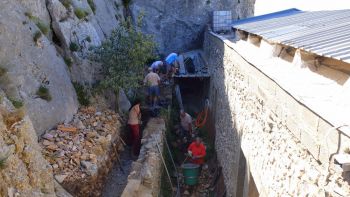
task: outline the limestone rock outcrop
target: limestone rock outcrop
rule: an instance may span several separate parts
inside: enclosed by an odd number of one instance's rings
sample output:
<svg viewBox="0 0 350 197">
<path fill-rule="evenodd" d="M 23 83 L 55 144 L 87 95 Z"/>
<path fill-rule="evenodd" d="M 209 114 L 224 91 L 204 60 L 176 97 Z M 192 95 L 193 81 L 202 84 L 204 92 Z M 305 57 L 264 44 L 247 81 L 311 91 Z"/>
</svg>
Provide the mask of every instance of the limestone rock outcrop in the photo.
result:
<svg viewBox="0 0 350 197">
<path fill-rule="evenodd" d="M 90 49 L 101 44 L 103 40 L 109 36 L 123 18 L 121 0 L 89 0 L 91 1 L 84 0 L 80 1 L 76 0 L 71 1 L 71 3 L 63 5 L 62 1 L 56 0 L 49 0 L 47 6 L 52 19 L 52 28 L 60 43 L 65 52 L 65 56 L 74 59 L 75 64 L 70 68 L 72 81 L 91 84 L 98 78 L 99 65 L 88 60 Z"/>
<path fill-rule="evenodd" d="M 7 196 L 12 197 L 17 196 L 56 197 L 55 191 L 54 180 L 52 174 L 52 169 L 41 154 L 41 149 L 37 142 L 37 136 L 30 120 L 27 116 L 24 115 L 23 109 L 17 110 L 12 106 L 10 101 L 6 99 L 5 94 L 1 91 L 0 114 L 0 178 L 1 182 L 0 187 L 0 196 Z"/>
<path fill-rule="evenodd" d="M 211 21 L 212 12 L 219 10 L 228 10 L 233 12 L 233 16 L 235 19 L 242 18 L 253 15 L 254 5 L 255 0 L 219 0 L 215 1 L 211 0 L 181 0 L 177 1 L 171 0 L 134 0 L 130 7 L 132 16 L 135 21 L 140 14 L 144 14 L 144 17 L 142 30 L 146 33 L 153 34 L 159 46 L 160 52 L 166 54 L 172 52 L 183 52 L 187 50 L 199 48 L 201 47 L 205 28 Z"/>
<path fill-rule="evenodd" d="M 24 14 L 31 15 L 32 11 L 28 11 L 20 5 L 17 1 L 7 0 L 0 1 L 0 68 L 8 70 L 1 78 L 0 88 L 3 88 L 9 98 L 23 102 L 27 109 L 29 118 L 30 118 L 36 131 L 40 133 L 52 127 L 59 122 L 70 120 L 77 109 L 77 105 L 76 95 L 69 76 L 67 67 L 62 58 L 57 52 L 55 47 L 43 33 L 34 42 L 34 35 L 39 32 L 39 29 L 31 19 Z M 45 100 L 37 96 L 37 90 L 42 86 L 48 89 L 51 99 Z M 35 15 L 38 19 L 40 17 Z"/>
</svg>

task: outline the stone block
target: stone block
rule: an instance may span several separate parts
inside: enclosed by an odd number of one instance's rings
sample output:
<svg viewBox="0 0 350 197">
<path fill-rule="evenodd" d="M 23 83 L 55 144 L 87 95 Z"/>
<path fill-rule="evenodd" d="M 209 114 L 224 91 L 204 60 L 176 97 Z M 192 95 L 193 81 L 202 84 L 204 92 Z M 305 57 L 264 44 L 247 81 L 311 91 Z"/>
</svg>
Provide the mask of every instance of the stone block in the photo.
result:
<svg viewBox="0 0 350 197">
<path fill-rule="evenodd" d="M 128 183 L 125 188 L 121 196 L 122 197 L 136 197 L 138 194 L 137 193 L 141 184 L 141 180 L 129 180 Z"/>
<path fill-rule="evenodd" d="M 295 118 L 294 116 L 287 116 L 286 121 L 286 125 L 288 129 L 297 139 L 301 140 L 301 130 L 299 126 L 298 122 Z"/>
<path fill-rule="evenodd" d="M 286 110 L 277 100 L 273 101 L 276 103 L 276 111 L 274 112 L 279 120 L 280 120 L 283 125 L 286 125 L 287 119 L 287 115 Z"/>
<path fill-rule="evenodd" d="M 320 146 L 320 154 L 319 158 L 322 163 L 328 163 L 330 155 L 336 152 L 337 152 L 339 141 L 339 131 L 333 128 L 334 127 L 324 120 L 320 118 L 317 130 L 317 135 Z"/>
<path fill-rule="evenodd" d="M 304 131 L 301 131 L 301 143 L 307 148 L 308 152 L 312 154 L 313 157 L 317 160 L 319 160 L 320 145 L 319 145 L 318 141 L 314 135 L 310 134 L 311 133 L 306 130 L 302 130 Z"/>
<path fill-rule="evenodd" d="M 302 126 L 309 130 L 313 135 L 317 136 L 317 134 L 319 119 L 320 119 L 318 115 L 317 115 L 309 109 L 307 107 L 300 105 L 299 109 L 300 115 L 300 119 Z"/>
<path fill-rule="evenodd" d="M 268 91 L 268 95 L 272 97 L 275 97 L 276 93 L 276 86 L 277 86 L 275 82 L 271 79 L 265 75 L 263 74 L 262 73 L 259 79 L 258 78 L 259 82 L 259 86 L 261 86 Z"/>
<path fill-rule="evenodd" d="M 258 92 L 258 83 L 257 79 L 251 76 L 249 76 L 249 84 L 248 89 L 250 92 L 251 93 L 254 95 Z"/>
</svg>

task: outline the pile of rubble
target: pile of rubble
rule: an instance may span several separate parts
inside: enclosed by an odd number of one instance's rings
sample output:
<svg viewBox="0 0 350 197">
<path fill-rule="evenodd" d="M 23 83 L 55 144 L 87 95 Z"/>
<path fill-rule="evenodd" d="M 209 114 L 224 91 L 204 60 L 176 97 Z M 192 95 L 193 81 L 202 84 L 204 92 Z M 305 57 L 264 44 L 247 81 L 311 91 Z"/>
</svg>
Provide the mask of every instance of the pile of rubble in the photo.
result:
<svg viewBox="0 0 350 197">
<path fill-rule="evenodd" d="M 121 119 L 119 115 L 114 112 L 109 110 L 99 111 L 92 107 L 82 108 L 75 116 L 71 123 L 62 125 L 58 125 L 57 129 L 46 132 L 42 137 L 40 144 L 43 149 L 43 154 L 52 166 L 56 180 L 67 190 L 76 196 L 100 196 L 104 180 L 112 165 L 113 161 L 117 156 L 119 152 L 123 149 L 123 140 L 119 137 L 121 126 Z"/>
</svg>

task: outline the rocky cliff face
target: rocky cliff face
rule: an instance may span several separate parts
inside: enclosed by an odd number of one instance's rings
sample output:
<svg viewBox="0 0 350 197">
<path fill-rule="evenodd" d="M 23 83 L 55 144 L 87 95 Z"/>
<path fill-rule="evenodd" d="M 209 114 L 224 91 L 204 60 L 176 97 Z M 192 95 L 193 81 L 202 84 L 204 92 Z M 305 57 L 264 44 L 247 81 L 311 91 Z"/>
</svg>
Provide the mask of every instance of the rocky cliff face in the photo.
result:
<svg viewBox="0 0 350 197">
<path fill-rule="evenodd" d="M 0 187 L 0 196 L 7 196 L 11 197 L 18 196 L 48 196 L 52 197 L 56 196 L 55 191 L 54 180 L 52 174 L 52 170 L 41 154 L 40 148 L 37 142 L 37 137 L 34 129 L 28 117 L 24 115 L 22 110 L 17 110 L 12 106 L 10 101 L 6 98 L 4 93 L 0 92 L 1 97 L 0 108 L 0 178 L 1 182 Z"/>
<path fill-rule="evenodd" d="M 255 0 L 180 0 L 176 1 L 172 0 L 134 0 L 130 7 L 133 19 L 136 19 L 142 12 L 145 16 L 144 17 L 143 31 L 154 35 L 156 40 L 158 43 L 160 52 L 166 54 L 172 52 L 184 52 L 184 51 L 201 47 L 203 38 L 203 34 L 207 24 L 210 24 L 213 11 L 222 10 L 229 10 L 233 12 L 233 16 L 235 19 L 242 18 L 253 15 Z"/>
<path fill-rule="evenodd" d="M 0 88 L 4 89 L 8 97 L 14 100 L 23 101 L 28 110 L 28 114 L 36 131 L 40 134 L 58 123 L 70 120 L 77 109 L 76 94 L 70 81 L 92 85 L 99 77 L 100 66 L 88 60 L 89 49 L 100 44 L 124 18 L 125 9 L 122 0 L 11 0 L 2 0 L 0 4 L 0 67 L 7 70 L 6 76 L 1 77 Z M 242 18 L 252 14 L 254 0 L 220 0 L 216 1 L 208 0 L 182 0 L 178 1 L 162 0 L 133 0 L 126 12 L 136 19 L 141 13 L 145 14 L 143 26 L 143 31 L 154 35 L 161 53 L 179 52 L 200 47 L 202 38 L 202 32 L 210 21 L 212 10 L 232 10 L 235 18 Z M 36 94 L 41 86 L 49 90 L 50 100 L 41 98 Z"/>
<path fill-rule="evenodd" d="M 4 0 L 0 2 L 0 68 L 8 70 L 1 78 L 0 87 L 4 89 L 8 97 L 13 100 L 22 101 L 27 108 L 29 117 L 32 120 L 35 130 L 40 133 L 60 122 L 71 119 L 77 108 L 76 96 L 68 74 L 68 69 L 62 58 L 57 52 L 54 46 L 48 38 L 41 33 L 41 36 L 37 38 L 37 42 L 34 41 L 34 36 L 39 30 L 32 20 L 25 16 L 25 14 L 30 15 L 29 13 L 38 13 L 36 20 L 40 20 L 45 29 L 44 24 L 48 26 L 47 19 L 48 14 L 43 5 L 37 1 L 32 4 L 26 3 L 22 6 L 22 1 Z M 37 95 L 40 86 L 45 87 L 49 92 L 51 99 L 44 100 Z M 32 7 L 30 12 L 25 10 L 30 9 L 27 5 L 37 5 Z"/>
<path fill-rule="evenodd" d="M 71 81 L 77 81 L 81 83 L 93 83 L 98 72 L 99 66 L 87 60 L 89 48 L 100 45 L 103 40 L 107 37 L 123 18 L 123 8 L 121 0 L 49 0 L 45 1 L 39 0 L 31 0 L 27 1 L 21 0 L 2 0 L 0 4 L 0 68 L 6 70 L 5 74 L 0 77 L 0 86 L 11 100 L 23 102 L 27 109 L 30 118 L 36 131 L 39 135 L 59 122 L 69 121 L 77 110 L 78 105 L 75 92 Z M 45 87 L 49 92 L 50 99 L 44 99 L 37 95 L 40 87 Z"/>
</svg>

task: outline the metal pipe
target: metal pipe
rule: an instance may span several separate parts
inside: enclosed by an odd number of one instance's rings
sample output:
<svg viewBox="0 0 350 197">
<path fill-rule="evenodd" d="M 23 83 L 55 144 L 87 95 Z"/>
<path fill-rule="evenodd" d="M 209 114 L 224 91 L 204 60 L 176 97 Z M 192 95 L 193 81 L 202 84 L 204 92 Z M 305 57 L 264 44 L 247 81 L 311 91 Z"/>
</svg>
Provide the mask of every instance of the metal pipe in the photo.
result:
<svg viewBox="0 0 350 197">
<path fill-rule="evenodd" d="M 178 101 L 180 108 L 181 109 L 183 110 L 185 108 L 183 106 L 181 94 L 179 85 L 176 85 L 175 88 L 176 97 Z"/>
</svg>

